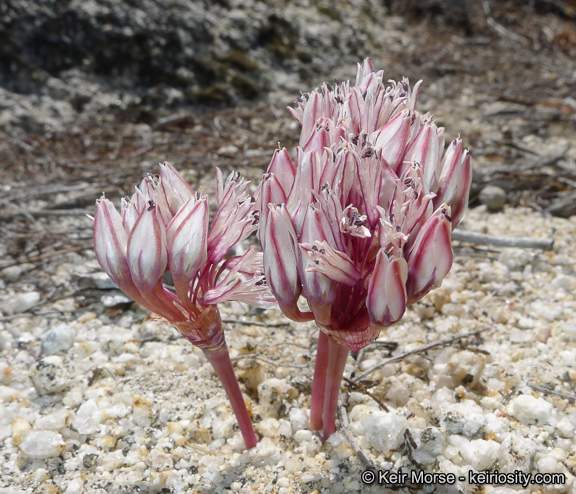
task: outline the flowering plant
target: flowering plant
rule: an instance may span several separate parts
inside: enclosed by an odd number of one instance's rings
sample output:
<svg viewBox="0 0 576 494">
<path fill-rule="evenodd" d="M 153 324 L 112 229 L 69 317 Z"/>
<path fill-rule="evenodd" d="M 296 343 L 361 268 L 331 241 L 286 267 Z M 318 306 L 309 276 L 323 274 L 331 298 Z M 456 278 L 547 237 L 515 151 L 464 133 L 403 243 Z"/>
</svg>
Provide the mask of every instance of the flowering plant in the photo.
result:
<svg viewBox="0 0 576 494">
<path fill-rule="evenodd" d="M 384 86 L 381 71 L 376 73 L 368 59 L 358 67 L 355 86 L 338 82 L 334 88 L 327 84 L 303 97 L 291 112 L 303 127 L 294 163 L 285 149 L 275 151 L 259 192 L 261 219 L 259 234 L 264 254 L 264 270 L 271 289 L 285 315 L 297 321 L 314 319 L 321 329 L 311 400 L 311 424 L 313 429 L 323 428 L 325 440 L 334 432 L 339 388 L 349 350 L 357 352 L 375 339 L 382 329 L 400 320 L 407 306 L 416 302 L 432 289 L 439 286 L 452 264 L 451 231 L 459 222 L 467 206 L 471 177 L 470 155 L 456 138 L 444 153 L 444 129 L 436 127 L 431 114 L 421 115 L 415 108 L 420 82 L 411 90 L 407 79 Z M 301 295 L 306 299 L 311 312 L 302 312 L 296 303 Z"/>
<path fill-rule="evenodd" d="M 246 302 L 265 307 L 275 306 L 275 302 L 265 284 L 262 265 L 262 254 L 251 247 L 244 255 L 225 258 L 233 246 L 250 235 L 258 226 L 258 214 L 254 209 L 255 199 L 247 194 L 248 183 L 232 172 L 224 182 L 221 172 L 217 169 L 217 209 L 209 228 L 208 198 L 195 192 L 168 162 L 160 167 L 160 175 L 147 175 L 130 200 L 123 200 L 120 214 L 105 196 L 97 201 L 94 222 L 94 241 L 97 260 L 109 276 L 126 294 L 146 308 L 169 321 L 188 340 L 203 350 L 223 384 L 237 418 L 247 447 L 255 447 L 256 437 L 230 361 L 217 304 L 232 300 Z M 169 269 L 174 281 L 174 291 L 163 285 L 163 277 Z"/>
<path fill-rule="evenodd" d="M 277 150 L 254 196 L 247 195 L 248 184 L 233 172 L 225 181 L 217 169 L 217 209 L 210 226 L 207 198 L 194 192 L 169 163 L 162 164 L 159 176 L 147 176 L 130 201 L 123 200 L 120 214 L 105 197 L 97 201 L 94 223 L 95 252 L 100 265 L 127 295 L 173 324 L 184 337 L 203 350 L 225 387 L 248 449 L 257 442 L 229 357 L 217 304 L 233 300 L 269 307 L 277 302 L 285 315 L 296 321 L 315 320 L 320 329 L 311 400 L 311 427 L 323 430 L 325 440 L 334 432 L 340 384 L 349 351 L 357 352 L 377 338 L 381 330 L 400 320 L 407 308 L 440 284 L 452 266 L 451 234 L 466 210 L 471 180 L 471 156 L 457 137 L 444 152 L 444 129 L 436 126 L 430 113 L 422 115 L 415 109 L 420 82 L 411 89 L 407 79 L 384 86 L 382 71 L 375 72 L 369 59 L 359 64 L 355 85 L 337 82 L 334 88 L 327 84 L 300 99 L 291 111 L 302 127 L 295 162 L 285 148 Z M 257 229 L 263 253 L 251 248 L 242 256 L 227 257 L 230 249 Z M 174 291 L 163 285 L 163 276 L 169 270 L 173 275 Z M 310 308 L 305 312 L 297 305 L 302 295 Z"/>
</svg>

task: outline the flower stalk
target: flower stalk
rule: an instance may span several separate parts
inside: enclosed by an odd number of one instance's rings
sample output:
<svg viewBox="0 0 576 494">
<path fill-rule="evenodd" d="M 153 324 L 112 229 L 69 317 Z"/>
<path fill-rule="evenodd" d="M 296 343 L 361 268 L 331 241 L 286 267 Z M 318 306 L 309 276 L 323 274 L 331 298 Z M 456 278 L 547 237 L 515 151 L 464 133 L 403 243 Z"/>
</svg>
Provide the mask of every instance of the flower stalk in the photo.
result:
<svg viewBox="0 0 576 494">
<path fill-rule="evenodd" d="M 161 166 L 160 175 L 147 175 L 130 200 L 123 200 L 120 214 L 105 197 L 97 200 L 94 224 L 94 239 L 96 256 L 101 266 L 125 293 L 143 306 L 170 322 L 186 339 L 202 350 L 221 381 L 236 416 L 247 448 L 255 447 L 257 441 L 244 400 L 231 363 L 217 304 L 231 300 L 251 303 L 263 307 L 275 306 L 275 302 L 267 287 L 263 276 L 262 255 L 251 246 L 242 256 L 227 257 L 232 247 L 247 237 L 258 228 L 258 214 L 254 209 L 255 199 L 246 193 L 248 184 L 234 172 L 225 179 L 217 169 L 217 195 L 218 205 L 214 218 L 210 225 L 208 199 L 194 192 L 170 164 L 166 163 Z M 175 289 L 164 287 L 163 278 L 167 271 L 171 272 Z"/>
<path fill-rule="evenodd" d="M 470 155 L 462 146 L 461 139 L 455 139 L 444 153 L 444 129 L 436 127 L 431 114 L 420 114 L 416 109 L 420 81 L 411 89 L 407 79 L 384 86 L 382 71 L 374 72 L 370 59 L 359 65 L 354 87 L 348 83 L 326 84 L 301 98 L 291 112 L 302 126 L 299 145 L 294 163 L 285 149 L 276 151 L 257 194 L 262 218 L 259 234 L 264 254 L 264 270 L 271 289 L 286 316 L 296 321 L 314 319 L 320 331 L 312 391 L 310 420 L 312 429 L 323 428 L 325 440 L 334 432 L 340 384 L 349 352 L 357 352 L 377 338 L 381 330 L 399 321 L 407 308 L 440 284 L 452 265 L 451 233 L 466 209 L 471 179 Z M 307 301 L 309 312 L 301 309 L 297 303 L 302 296 Z"/>
<path fill-rule="evenodd" d="M 255 447 L 257 443 L 257 439 L 252 425 L 251 418 L 248 411 L 237 380 L 234 373 L 227 346 L 225 344 L 216 350 L 210 349 L 205 349 L 202 351 L 214 369 L 222 384 L 234 412 L 247 449 Z"/>
</svg>

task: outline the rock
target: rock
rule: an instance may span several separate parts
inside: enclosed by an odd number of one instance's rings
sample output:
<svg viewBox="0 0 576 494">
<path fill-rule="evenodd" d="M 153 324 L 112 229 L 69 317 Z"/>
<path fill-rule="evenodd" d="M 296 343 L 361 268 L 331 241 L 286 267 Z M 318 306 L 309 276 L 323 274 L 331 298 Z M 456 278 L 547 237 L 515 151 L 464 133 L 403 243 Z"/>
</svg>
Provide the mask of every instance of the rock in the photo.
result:
<svg viewBox="0 0 576 494">
<path fill-rule="evenodd" d="M 11 427 L 12 437 L 15 445 L 20 445 L 32 429 L 31 425 L 27 420 L 21 417 L 18 417 L 12 422 Z"/>
<path fill-rule="evenodd" d="M 259 386 L 266 378 L 266 374 L 263 363 L 255 359 L 244 359 L 239 362 L 237 373 L 238 380 L 244 384 L 249 391 L 256 392 Z"/>
<path fill-rule="evenodd" d="M 289 418 L 291 426 L 293 431 L 298 431 L 309 428 L 309 419 L 308 414 L 305 410 L 298 408 L 292 408 L 289 413 Z"/>
<path fill-rule="evenodd" d="M 19 397 L 20 393 L 19 391 L 11 387 L 1 385 L 0 388 L 0 402 L 9 402 L 15 400 Z"/>
<path fill-rule="evenodd" d="M 76 414 L 76 416 L 72 423 L 72 426 L 79 434 L 86 435 L 92 434 L 98 431 L 102 419 L 102 415 L 96 402 L 92 398 L 81 405 Z"/>
<path fill-rule="evenodd" d="M 38 430 L 32 430 L 26 437 L 20 446 L 22 453 L 34 459 L 45 459 L 57 457 L 63 453 L 66 446 L 61 434 L 52 431 Z"/>
<path fill-rule="evenodd" d="M 511 400 L 507 408 L 507 413 L 511 415 L 520 422 L 529 425 L 535 424 L 540 425 L 549 424 L 554 426 L 556 422 L 554 406 L 543 398 L 536 398 L 530 395 L 520 395 Z"/>
<path fill-rule="evenodd" d="M 468 387 L 473 388 L 479 383 L 485 366 L 486 360 L 485 356 L 479 353 L 468 351 L 461 351 L 453 354 L 439 377 L 439 386 L 445 386 L 453 389 L 461 385 Z"/>
<path fill-rule="evenodd" d="M 156 449 L 154 449 L 147 455 L 146 462 L 153 470 L 160 471 L 172 468 L 173 466 L 173 461 L 171 455 L 163 452 Z"/>
<path fill-rule="evenodd" d="M 273 378 L 261 383 L 258 387 L 259 402 L 265 409 L 264 415 L 267 416 L 278 417 L 281 409 L 286 407 L 288 401 L 297 397 L 297 391 L 284 380 Z"/>
<path fill-rule="evenodd" d="M 478 471 L 489 469 L 494 465 L 498 458 L 498 454 L 501 448 L 500 444 L 495 441 L 478 439 L 470 441 L 463 437 L 458 435 L 454 435 L 449 438 L 451 444 L 457 447 L 462 458 L 468 464 Z"/>
<path fill-rule="evenodd" d="M 14 313 L 17 314 L 25 312 L 33 307 L 40 301 L 41 297 L 40 292 L 32 292 L 22 293 L 15 296 L 10 300 L 9 305 Z"/>
<path fill-rule="evenodd" d="M 506 202 L 506 192 L 501 188 L 497 186 L 489 185 L 482 189 L 479 195 L 479 199 L 482 204 L 486 205 L 489 211 L 493 212 L 497 212 L 502 210 Z"/>
<path fill-rule="evenodd" d="M 68 387 L 70 380 L 64 367 L 62 358 L 55 356 L 48 356 L 36 362 L 31 369 L 31 375 L 32 381 L 39 394 L 49 394 L 60 393 Z"/>
<path fill-rule="evenodd" d="M 17 281 L 24 272 L 34 269 L 34 265 L 30 263 L 17 264 L 19 265 L 11 266 L 7 267 L 0 271 L 0 276 L 5 280 L 10 283 Z"/>
<path fill-rule="evenodd" d="M 418 446 L 412 453 L 412 457 L 415 462 L 423 465 L 435 462 L 440 454 L 441 455 L 446 443 L 446 435 L 439 429 L 435 427 L 428 427 L 418 432 L 420 434 L 412 434 Z"/>
<path fill-rule="evenodd" d="M 563 437 L 568 438 L 573 438 L 575 431 L 575 427 L 573 423 L 564 416 L 556 425 L 556 429 Z"/>
<path fill-rule="evenodd" d="M 71 327 L 64 323 L 56 326 L 46 333 L 42 338 L 42 352 L 47 355 L 52 355 L 62 351 L 68 350 L 73 344 L 75 332 Z"/>
<path fill-rule="evenodd" d="M 408 426 L 407 418 L 395 414 L 382 411 L 375 411 L 371 414 L 364 416 L 361 422 L 364 427 L 366 440 L 370 445 L 380 452 L 385 453 L 395 450 L 400 446 L 404 438 L 404 433 Z"/>
<path fill-rule="evenodd" d="M 256 429 L 265 437 L 279 437 L 279 423 L 277 419 L 271 418 L 265 418 L 260 422 L 256 425 Z"/>
<path fill-rule="evenodd" d="M 34 429 L 51 430 L 60 431 L 68 426 L 72 420 L 73 414 L 71 411 L 65 408 L 61 408 L 38 419 L 34 424 Z"/>
<path fill-rule="evenodd" d="M 284 2 L 257 0 L 250 2 L 191 2 L 171 1 L 164 5 L 152 0 L 144 0 L 136 5 L 99 0 L 67 2 L 65 7 L 39 0 L 13 1 L 0 18 L 0 32 L 5 33 L 0 51 L 5 68 L 0 89 L 0 129 L 12 133 L 22 130 L 33 133 L 64 128 L 80 115 L 129 111 L 143 107 L 181 108 L 183 104 L 197 104 L 203 106 L 221 106 L 263 98 L 271 90 L 289 90 L 295 94 L 319 80 L 319 76 L 335 73 L 346 62 L 352 64 L 358 61 L 358 50 L 374 51 L 386 41 L 384 25 L 391 24 L 383 6 L 374 1 L 370 7 L 370 15 L 362 18 L 363 30 L 357 28 L 361 2 L 334 4 L 329 9 L 313 8 L 306 2 Z"/>
<path fill-rule="evenodd" d="M 445 414 L 441 419 L 441 425 L 449 434 L 463 434 L 470 438 L 477 434 L 480 429 L 486 424 L 486 419 L 483 414 L 481 407 L 471 400 L 466 400 L 448 406 Z"/>
</svg>

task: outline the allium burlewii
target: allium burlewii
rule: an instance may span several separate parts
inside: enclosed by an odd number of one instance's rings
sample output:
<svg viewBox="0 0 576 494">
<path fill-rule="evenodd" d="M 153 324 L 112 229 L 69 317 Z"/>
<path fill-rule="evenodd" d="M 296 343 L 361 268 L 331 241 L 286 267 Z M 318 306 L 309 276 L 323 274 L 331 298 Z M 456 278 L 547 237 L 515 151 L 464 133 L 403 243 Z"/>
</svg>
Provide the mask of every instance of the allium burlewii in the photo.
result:
<svg viewBox="0 0 576 494">
<path fill-rule="evenodd" d="M 432 289 L 439 286 L 452 265 L 451 233 L 466 210 L 471 179 L 470 155 L 457 137 L 444 152 L 444 129 L 436 127 L 431 114 L 422 115 L 415 108 L 420 82 L 412 90 L 407 80 L 384 86 L 381 72 L 374 73 L 370 60 L 359 65 L 355 86 L 337 82 L 334 88 L 325 83 L 321 89 L 304 96 L 291 112 L 302 125 L 300 142 L 294 163 L 285 149 L 276 150 L 259 191 L 261 222 L 259 234 L 264 254 L 264 269 L 270 287 L 285 314 L 296 321 L 314 319 L 321 329 L 311 401 L 311 424 L 314 429 L 324 428 L 325 439 L 334 432 L 339 387 L 349 349 L 356 353 L 375 339 L 383 329 L 401 320 L 407 306 L 416 302 Z M 307 301 L 310 312 L 302 312 L 296 305 L 301 294 Z"/>
<path fill-rule="evenodd" d="M 115 283 L 130 297 L 154 313 L 169 321 L 190 342 L 202 349 L 222 382 L 237 418 L 247 447 L 256 446 L 256 439 L 246 407 L 230 361 L 217 304 L 226 301 L 241 301 L 265 307 L 276 305 L 263 277 L 262 254 L 251 247 L 241 256 L 225 258 L 233 246 L 250 235 L 258 226 L 258 214 L 254 209 L 255 199 L 247 194 L 248 184 L 235 172 L 225 180 L 217 169 L 217 209 L 210 226 L 208 198 L 194 192 L 169 163 L 164 163 L 160 168 L 160 175 L 147 175 L 130 200 L 122 200 L 120 213 L 105 196 L 97 201 L 94 222 L 94 239 L 96 256 L 101 266 Z M 167 271 L 171 272 L 175 290 L 168 289 L 162 282 Z"/>
</svg>

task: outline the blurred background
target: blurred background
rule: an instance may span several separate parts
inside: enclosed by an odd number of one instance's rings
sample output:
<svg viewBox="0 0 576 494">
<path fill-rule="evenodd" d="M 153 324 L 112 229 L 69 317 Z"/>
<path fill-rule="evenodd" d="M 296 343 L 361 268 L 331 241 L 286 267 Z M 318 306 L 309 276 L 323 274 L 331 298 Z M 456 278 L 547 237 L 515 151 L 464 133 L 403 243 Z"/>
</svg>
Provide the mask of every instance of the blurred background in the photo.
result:
<svg viewBox="0 0 576 494">
<path fill-rule="evenodd" d="M 576 39 L 576 2 L 572 0 L 491 1 L 471 0 L 348 0 L 344 1 L 176 0 L 3 0 L 0 4 L 0 161 L 4 192 L 0 215 L 12 219 L 19 209 L 90 207 L 100 190 L 126 195 L 140 178 L 160 161 L 171 160 L 194 183 L 215 166 L 241 168 L 252 180 L 258 180 L 278 142 L 290 149 L 297 140 L 299 128 L 286 111 L 286 105 L 325 81 L 355 79 L 356 63 L 370 56 L 376 69 L 385 68 L 385 79 L 424 79 L 418 109 L 433 112 L 439 125 L 446 127 L 447 142 L 460 133 L 475 158 L 475 180 L 471 204 L 478 204 L 479 192 L 488 185 L 498 186 L 505 195 L 493 204 L 527 205 L 562 216 L 575 215 Z M 50 203 L 32 207 L 24 202 L 52 190 L 56 181 L 67 196 L 40 198 Z M 31 181 L 37 185 L 34 191 L 26 190 Z"/>
</svg>

